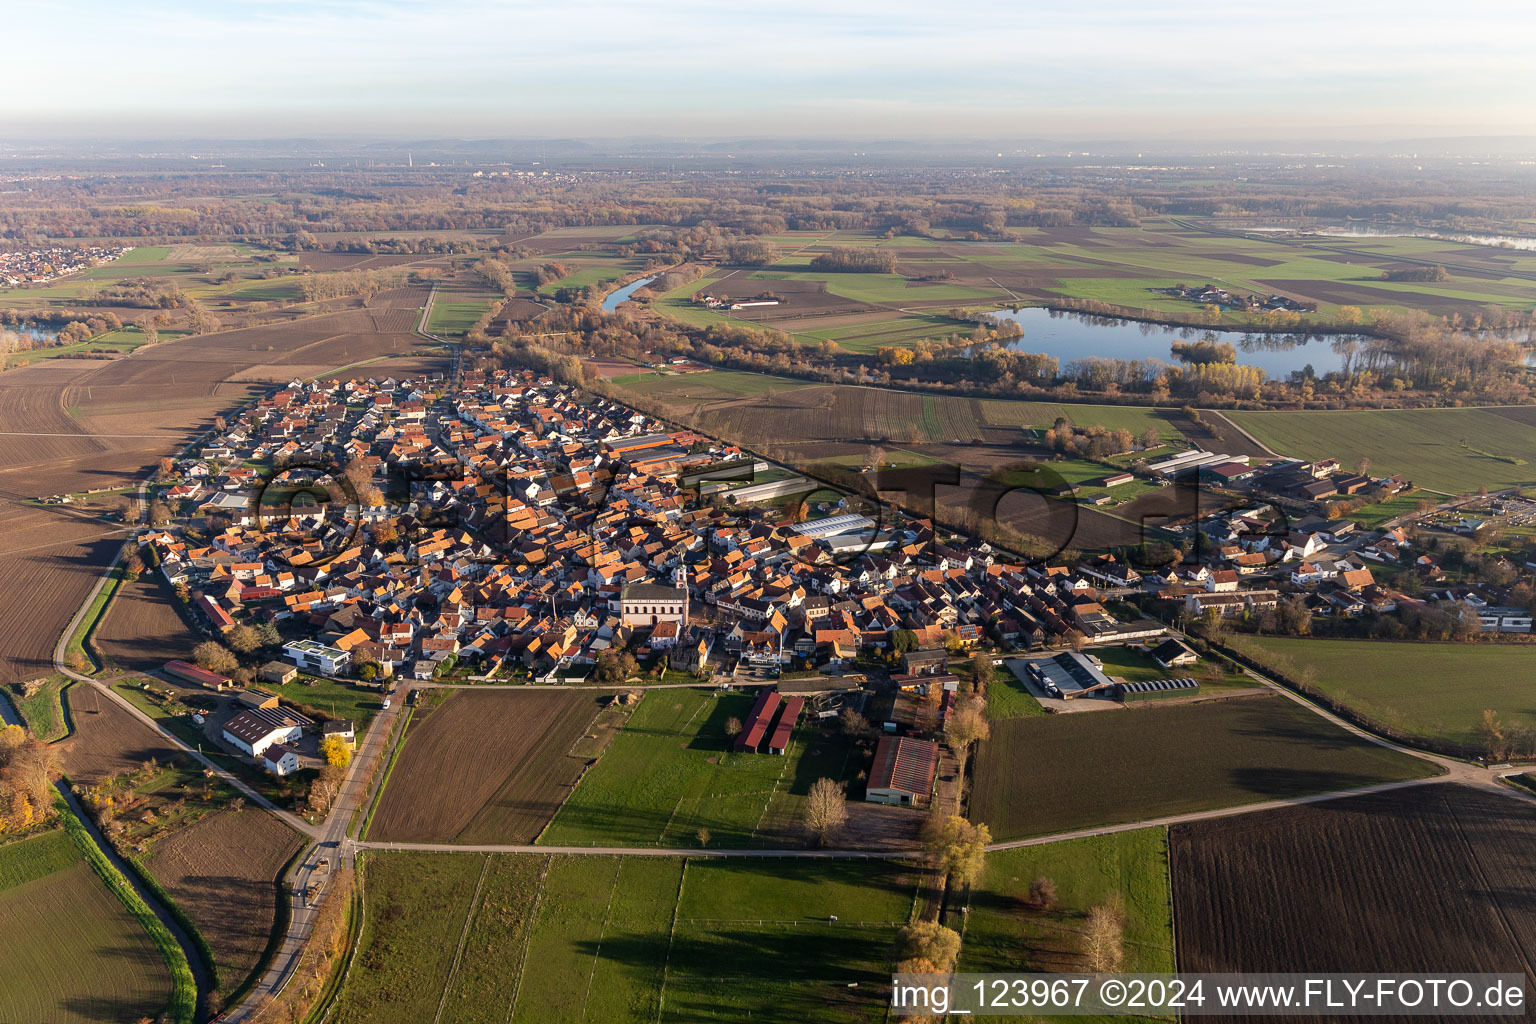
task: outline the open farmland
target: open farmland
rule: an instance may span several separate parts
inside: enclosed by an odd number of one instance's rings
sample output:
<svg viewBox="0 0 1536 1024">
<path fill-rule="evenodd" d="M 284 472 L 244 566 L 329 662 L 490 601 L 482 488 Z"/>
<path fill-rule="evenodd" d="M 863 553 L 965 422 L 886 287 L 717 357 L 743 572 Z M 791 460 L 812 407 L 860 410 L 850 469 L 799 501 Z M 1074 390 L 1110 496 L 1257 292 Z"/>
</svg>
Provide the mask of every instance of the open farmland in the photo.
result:
<svg viewBox="0 0 1536 1024">
<path fill-rule="evenodd" d="M 1411 779 L 1435 774 L 1431 764 L 1383 748 L 1342 730 L 1287 698 L 1270 695 L 1165 707 L 1143 707 L 1051 716 L 996 719 L 977 759 L 971 818 L 988 824 L 997 839 L 1019 838 Z"/>
<path fill-rule="evenodd" d="M 883 988 L 888 978 L 895 934 L 912 913 L 917 877 L 903 865 L 879 861 L 723 861 L 645 858 L 399 853 L 375 853 L 366 860 L 367 917 L 356 962 L 331 1019 L 348 1024 L 395 1024 L 436 1018 L 474 1024 L 494 1021 L 567 1022 L 826 1021 L 830 1024 L 884 1020 Z"/>
<path fill-rule="evenodd" d="M 221 811 L 156 842 L 141 863 L 192 921 L 213 952 L 220 985 L 226 994 L 238 989 L 259 962 L 275 922 L 282 891 L 278 882 L 284 866 L 300 847 L 300 837 L 277 818 L 258 809 L 241 812 Z"/>
<path fill-rule="evenodd" d="M 537 837 L 580 777 L 586 761 L 568 754 L 598 713 L 602 698 L 585 691 L 499 689 L 456 692 L 422 717 L 413 718 L 370 827 L 369 838 L 384 841 L 528 843 Z"/>
<path fill-rule="evenodd" d="M 1399 310 L 1419 308 L 1437 315 L 1475 314 L 1491 304 L 1525 312 L 1536 295 L 1536 260 L 1527 254 L 1438 241 L 1405 253 L 1402 239 L 1280 238 L 1230 234 L 1222 225 L 1151 216 L 1135 227 L 1069 225 L 1010 229 L 1008 240 L 969 241 L 945 238 L 883 238 L 856 230 L 770 239 L 781 246 L 779 261 L 766 268 L 720 268 L 654 302 L 659 313 L 697 324 L 739 318 L 786 331 L 810 343 L 831 339 L 853 351 L 945 338 L 955 330 L 940 314 L 952 307 L 995 308 L 1021 303 L 1052 304 L 1067 299 L 1095 299 L 1147 317 L 1193 318 L 1200 307 L 1160 291 L 1180 282 L 1203 281 L 1241 293 L 1282 293 L 1320 308 L 1308 321 L 1325 321 L 1341 304 Z M 830 273 L 810 268 L 812 258 L 837 247 L 872 247 L 897 256 L 895 273 Z M 782 298 L 782 305 L 727 314 L 706 310 L 687 301 L 696 294 L 747 298 L 766 292 Z M 1382 270 L 1401 267 L 1404 256 L 1445 266 L 1449 276 L 1444 282 L 1395 282 L 1382 280 Z M 1242 314 L 1224 310 L 1221 324 L 1244 325 Z"/>
<path fill-rule="evenodd" d="M 64 769 L 72 782 L 89 785 L 138 768 L 151 757 L 163 765 L 180 756 L 179 751 L 165 739 L 91 684 L 83 683 L 71 687 L 65 695 L 75 732 L 60 745 Z"/>
<path fill-rule="evenodd" d="M 1413 643 L 1234 635 L 1228 641 L 1241 652 L 1297 681 L 1311 685 L 1365 717 L 1404 734 L 1478 748 L 1482 742 L 1478 729 L 1484 709 L 1495 710 L 1506 725 L 1536 726 L 1536 706 L 1532 699 L 1531 670 L 1536 653 L 1526 646 L 1441 643 Z"/>
<path fill-rule="evenodd" d="M 1485 485 L 1492 490 L 1536 483 L 1536 424 L 1528 420 L 1528 410 L 1449 408 L 1404 410 L 1231 412 L 1226 415 L 1276 452 L 1294 458 L 1338 457 L 1345 466 L 1355 466 L 1362 457 L 1371 459 L 1373 475 L 1401 473 L 1420 487 L 1448 494 L 1470 493 Z"/>
<path fill-rule="evenodd" d="M 1536 863 L 1529 855 L 1529 839 L 1536 817 L 1531 803 L 1463 786 L 1438 785 L 1172 827 L 1170 851 L 1180 970 L 1195 972 L 1424 972 L 1442 970 L 1491 973 L 1523 971 L 1532 982 L 1530 951 L 1536 943 L 1536 910 L 1528 897 L 1536 883 Z M 1495 1021 L 1509 1019 L 1489 1015 L 1454 1019 Z"/>
<path fill-rule="evenodd" d="M 0 683 L 36 678 L 52 670 L 52 650 L 61 633 L 121 544 L 123 535 L 111 525 L 64 509 L 37 507 L 0 495 L 0 576 L 7 584 L 0 592 Z"/>
<path fill-rule="evenodd" d="M 844 740 L 805 722 L 796 729 L 788 755 L 731 752 L 725 729 L 729 719 L 747 720 L 756 692 L 719 693 L 700 689 L 650 690 L 596 765 L 588 771 L 539 840 L 548 845 L 694 846 L 699 828 L 709 829 L 711 846 L 793 845 L 806 839 L 799 826 L 799 805 L 813 782 L 819 777 L 851 778 L 860 763 Z"/>
<path fill-rule="evenodd" d="M 157 669 L 168 660 L 187 657 L 199 638 L 182 618 L 169 587 L 159 573 L 147 570 L 137 581 L 123 583 L 90 641 L 104 664 L 134 671 Z"/>
<path fill-rule="evenodd" d="M 983 879 L 971 892 L 958 971 L 986 973 L 1089 971 L 1083 955 L 1084 929 L 1089 912 L 1096 906 L 1119 904 L 1123 911 L 1126 959 L 1122 969 L 1128 972 L 1171 972 L 1174 968 L 1174 932 L 1170 895 L 1166 830 L 1158 827 L 990 853 Z M 1053 906 L 1037 906 L 1029 899 L 1032 882 L 1043 877 L 1055 884 L 1058 902 Z"/>
<path fill-rule="evenodd" d="M 80 854 L 73 840 L 60 830 L 0 846 L 0 960 L 5 984 L 0 984 L 0 1019 L 68 1024 L 129 1024 L 158 1014 L 165 1008 L 172 983 L 160 953 L 135 919 Z"/>
</svg>

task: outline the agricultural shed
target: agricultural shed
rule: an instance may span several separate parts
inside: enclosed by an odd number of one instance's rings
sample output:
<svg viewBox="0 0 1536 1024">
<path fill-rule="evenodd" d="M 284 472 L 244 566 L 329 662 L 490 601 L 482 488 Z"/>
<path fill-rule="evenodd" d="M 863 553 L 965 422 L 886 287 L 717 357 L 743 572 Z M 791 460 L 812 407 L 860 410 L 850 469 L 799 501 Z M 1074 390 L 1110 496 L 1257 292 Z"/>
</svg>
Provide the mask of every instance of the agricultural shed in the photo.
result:
<svg viewBox="0 0 1536 1024">
<path fill-rule="evenodd" d="M 866 801 L 905 806 L 927 807 L 932 793 L 939 763 L 939 749 L 937 743 L 912 737 L 887 735 L 880 738 L 866 788 Z"/>
<path fill-rule="evenodd" d="M 165 662 L 163 673 L 185 682 L 215 690 L 221 690 L 234 685 L 230 678 L 221 674 L 212 672 L 190 663 L 179 660 Z"/>
<path fill-rule="evenodd" d="M 737 752 L 755 751 L 765 735 L 781 697 L 777 692 L 765 690 L 758 697 L 736 742 Z"/>
<path fill-rule="evenodd" d="M 795 725 L 805 702 L 804 697 L 794 696 L 783 701 L 783 709 L 768 745 L 770 754 L 779 755 L 785 754 Z"/>
</svg>

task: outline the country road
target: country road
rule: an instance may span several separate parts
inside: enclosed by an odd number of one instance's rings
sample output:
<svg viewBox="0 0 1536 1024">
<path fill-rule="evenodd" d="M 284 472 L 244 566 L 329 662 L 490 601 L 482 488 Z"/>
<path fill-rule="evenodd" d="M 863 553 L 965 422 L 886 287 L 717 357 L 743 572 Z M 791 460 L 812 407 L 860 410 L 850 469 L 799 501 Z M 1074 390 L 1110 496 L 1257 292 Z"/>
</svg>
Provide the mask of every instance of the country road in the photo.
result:
<svg viewBox="0 0 1536 1024">
<path fill-rule="evenodd" d="M 263 974 L 243 1001 L 219 1018 L 231 1024 L 251 1024 L 259 1007 L 282 992 L 296 974 L 323 902 L 333 895 L 328 885 L 313 902 L 308 894 L 312 882 L 322 882 L 361 851 L 420 851 L 445 853 L 810 860 L 916 859 L 923 851 L 786 848 L 741 849 L 382 842 L 353 838 L 351 829 L 384 777 L 376 768 L 388 757 L 390 743 L 404 740 L 395 736 L 410 686 L 403 688 L 389 709 L 380 711 L 364 734 L 330 812 L 318 826 L 278 806 L 247 783 L 174 735 L 159 721 L 103 681 L 71 670 L 63 662 L 69 643 L 129 549 L 131 536 L 98 580 L 68 624 L 52 652 L 55 671 L 81 685 L 92 686 L 244 796 L 250 804 L 274 814 L 309 842 L 288 876 L 290 912 L 287 928 Z M 1342 729 L 1373 744 L 1428 762 L 1441 772 L 1434 777 L 1323 792 L 990 843 L 988 851 L 1008 850 L 1153 827 L 1162 827 L 1444 783 L 1463 784 L 1494 790 L 1511 798 L 1536 802 L 1536 795 L 1504 784 L 1501 777 L 1523 771 L 1518 768 L 1489 768 L 1410 749 L 1368 733 L 1259 672 L 1247 670 L 1258 685 L 1299 704 Z M 195 967 L 200 995 L 207 993 L 212 980 L 189 937 L 171 920 L 172 931 Z M 699 683 L 580 684 L 574 688 L 600 690 L 698 687 Z M 417 330 L 423 337 L 442 342 L 424 331 L 436 293 L 436 285 L 424 304 Z M 147 482 L 139 485 L 136 497 L 141 524 L 147 511 Z M 452 688 L 462 684 L 424 682 L 422 688 Z M 145 897 L 158 916 L 168 916 L 152 897 Z M 0 716 L 13 717 L 7 701 L 0 700 Z M 456 376 L 460 347 L 444 341 L 454 349 Z M 774 680 L 732 685 L 773 685 Z M 77 813 L 79 805 L 66 793 Z"/>
<path fill-rule="evenodd" d="M 351 762 L 346 779 L 321 829 L 310 833 L 317 840 L 302 854 L 291 875 L 291 914 L 288 930 L 264 974 L 242 1003 L 224 1014 L 220 1021 L 235 1024 L 249 1020 L 260 1003 L 281 993 L 294 975 L 318 914 L 321 901 L 329 896 L 328 888 L 322 891 L 321 900 L 310 901 L 306 893 L 314 880 L 324 881 L 354 855 L 348 833 L 355 814 L 365 803 L 371 792 L 368 767 L 385 754 L 386 742 L 393 733 L 403 699 L 375 716 Z M 319 866 L 322 860 L 328 861 L 328 867 L 322 871 Z"/>
</svg>

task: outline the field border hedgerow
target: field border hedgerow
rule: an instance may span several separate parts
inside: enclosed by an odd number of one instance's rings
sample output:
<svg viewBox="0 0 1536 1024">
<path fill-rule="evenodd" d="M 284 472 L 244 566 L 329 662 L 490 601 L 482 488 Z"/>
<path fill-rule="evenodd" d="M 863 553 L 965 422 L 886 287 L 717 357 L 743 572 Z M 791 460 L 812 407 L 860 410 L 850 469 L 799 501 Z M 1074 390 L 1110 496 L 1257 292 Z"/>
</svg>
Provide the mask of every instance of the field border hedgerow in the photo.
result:
<svg viewBox="0 0 1536 1024">
<path fill-rule="evenodd" d="M 153 941 L 165 962 L 172 981 L 172 988 L 166 1011 L 173 1024 L 194 1024 L 198 994 L 195 980 L 184 951 L 166 926 L 154 913 L 125 876 L 107 857 L 93 839 L 85 825 L 65 806 L 60 806 L 65 828 L 77 845 L 84 857 L 109 889 L 113 891 Z"/>
</svg>

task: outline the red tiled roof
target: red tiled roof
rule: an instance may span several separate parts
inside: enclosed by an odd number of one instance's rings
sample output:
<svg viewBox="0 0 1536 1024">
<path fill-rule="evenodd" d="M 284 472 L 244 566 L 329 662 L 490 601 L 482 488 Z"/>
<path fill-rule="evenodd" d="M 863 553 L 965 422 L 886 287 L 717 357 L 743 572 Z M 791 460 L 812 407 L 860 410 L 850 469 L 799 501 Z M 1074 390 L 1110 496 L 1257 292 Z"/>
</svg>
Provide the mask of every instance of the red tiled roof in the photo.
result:
<svg viewBox="0 0 1536 1024">
<path fill-rule="evenodd" d="M 890 789 L 911 794 L 917 797 L 926 797 L 932 790 L 938 767 L 939 753 L 937 743 L 912 737 L 884 735 L 879 742 L 867 785 L 867 789 Z"/>
</svg>

